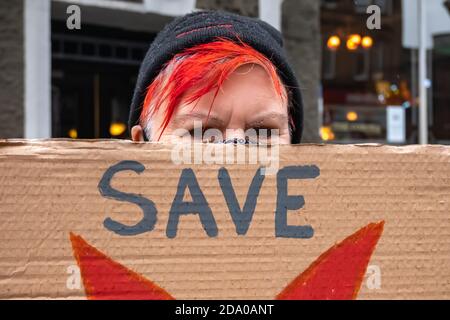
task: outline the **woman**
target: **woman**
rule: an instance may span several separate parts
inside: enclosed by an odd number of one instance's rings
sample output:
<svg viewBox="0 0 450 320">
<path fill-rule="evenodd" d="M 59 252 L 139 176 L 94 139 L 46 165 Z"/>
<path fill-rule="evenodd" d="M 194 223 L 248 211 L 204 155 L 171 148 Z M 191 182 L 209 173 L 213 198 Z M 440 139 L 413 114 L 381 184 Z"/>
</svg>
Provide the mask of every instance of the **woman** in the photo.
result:
<svg viewBox="0 0 450 320">
<path fill-rule="evenodd" d="M 284 144 L 299 143 L 301 139 L 303 123 L 302 100 L 295 75 L 286 58 L 281 33 L 261 20 L 218 11 L 201 11 L 178 18 L 166 26 L 158 35 L 151 45 L 141 66 L 131 106 L 129 124 L 133 141 L 150 141 L 173 142 L 195 132 L 211 129 L 226 142 L 249 141 L 247 134 L 251 129 L 258 135 L 264 128 L 279 135 L 279 142 Z"/>
</svg>

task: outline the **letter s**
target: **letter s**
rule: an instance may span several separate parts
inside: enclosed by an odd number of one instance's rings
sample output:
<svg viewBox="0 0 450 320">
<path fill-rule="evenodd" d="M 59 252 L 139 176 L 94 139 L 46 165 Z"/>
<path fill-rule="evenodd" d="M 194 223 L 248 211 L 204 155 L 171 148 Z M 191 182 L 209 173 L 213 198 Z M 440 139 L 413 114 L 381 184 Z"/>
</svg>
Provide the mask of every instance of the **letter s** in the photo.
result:
<svg viewBox="0 0 450 320">
<path fill-rule="evenodd" d="M 139 174 L 143 172 L 145 168 L 142 164 L 136 161 L 123 161 L 112 166 L 106 170 L 98 185 L 98 189 L 103 197 L 136 204 L 143 210 L 143 219 L 135 225 L 131 226 L 125 225 L 110 218 L 106 218 L 104 221 L 105 228 L 122 236 L 133 236 L 153 230 L 155 226 L 157 218 L 157 210 L 153 202 L 139 195 L 131 193 L 125 193 L 117 190 L 111 187 L 111 180 L 115 173 L 122 171 L 131 170 Z"/>
</svg>

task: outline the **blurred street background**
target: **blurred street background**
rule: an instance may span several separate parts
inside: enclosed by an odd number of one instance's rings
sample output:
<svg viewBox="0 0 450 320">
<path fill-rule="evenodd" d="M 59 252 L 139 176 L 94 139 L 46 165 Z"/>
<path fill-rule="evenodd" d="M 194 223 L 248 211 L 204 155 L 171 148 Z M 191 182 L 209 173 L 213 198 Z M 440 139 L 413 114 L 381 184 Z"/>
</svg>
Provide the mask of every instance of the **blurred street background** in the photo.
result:
<svg viewBox="0 0 450 320">
<path fill-rule="evenodd" d="M 199 9 L 221 9 L 263 19 L 282 31 L 287 52 L 299 78 L 304 99 L 305 117 L 304 142 L 413 144 L 417 143 L 450 144 L 450 1 L 440 0 L 186 0 L 0 0 L 0 138 L 128 138 L 127 121 L 130 102 L 140 63 L 156 33 L 177 16 Z M 67 11 L 72 4 L 80 9 L 80 28 L 68 28 L 69 20 L 75 11 Z M 368 8 L 375 5 L 379 10 L 380 26 L 376 27 L 377 12 L 367 13 Z"/>
</svg>

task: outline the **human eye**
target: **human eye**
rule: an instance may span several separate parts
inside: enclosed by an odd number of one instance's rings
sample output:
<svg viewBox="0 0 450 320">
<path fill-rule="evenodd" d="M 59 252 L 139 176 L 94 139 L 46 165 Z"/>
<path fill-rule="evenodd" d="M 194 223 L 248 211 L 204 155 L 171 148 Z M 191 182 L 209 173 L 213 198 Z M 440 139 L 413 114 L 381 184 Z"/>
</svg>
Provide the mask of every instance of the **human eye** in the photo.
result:
<svg viewBox="0 0 450 320">
<path fill-rule="evenodd" d="M 219 141 L 221 136 L 221 133 L 218 129 L 212 128 L 208 126 L 202 126 L 200 127 L 190 127 L 192 128 L 186 130 L 186 136 L 190 136 L 192 140 L 198 142 L 213 143 Z"/>
</svg>

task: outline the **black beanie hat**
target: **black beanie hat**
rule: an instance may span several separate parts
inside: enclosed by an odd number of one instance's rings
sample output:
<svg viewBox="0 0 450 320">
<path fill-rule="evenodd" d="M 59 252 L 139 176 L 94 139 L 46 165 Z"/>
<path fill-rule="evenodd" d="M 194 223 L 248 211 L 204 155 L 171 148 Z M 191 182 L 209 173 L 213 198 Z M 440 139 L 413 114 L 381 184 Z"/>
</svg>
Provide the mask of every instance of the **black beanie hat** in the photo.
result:
<svg viewBox="0 0 450 320">
<path fill-rule="evenodd" d="M 141 65 L 130 109 L 129 122 L 129 129 L 138 124 L 147 88 L 160 72 L 164 65 L 172 59 L 174 55 L 194 46 L 215 41 L 217 37 L 227 38 L 234 41 L 242 41 L 266 56 L 274 65 L 277 69 L 278 74 L 289 91 L 289 112 L 294 124 L 291 128 L 291 143 L 300 143 L 303 129 L 303 105 L 298 83 L 292 69 L 287 60 L 283 47 L 283 40 L 280 32 L 265 22 L 257 19 L 219 11 L 208 11 L 196 12 L 177 18 L 166 26 L 157 36 L 152 43 Z"/>
</svg>

